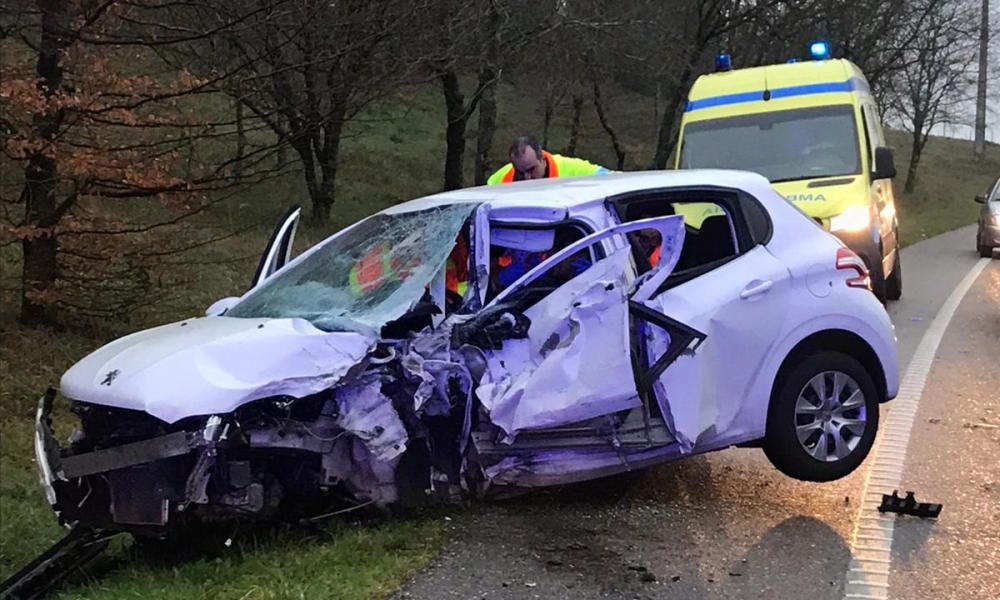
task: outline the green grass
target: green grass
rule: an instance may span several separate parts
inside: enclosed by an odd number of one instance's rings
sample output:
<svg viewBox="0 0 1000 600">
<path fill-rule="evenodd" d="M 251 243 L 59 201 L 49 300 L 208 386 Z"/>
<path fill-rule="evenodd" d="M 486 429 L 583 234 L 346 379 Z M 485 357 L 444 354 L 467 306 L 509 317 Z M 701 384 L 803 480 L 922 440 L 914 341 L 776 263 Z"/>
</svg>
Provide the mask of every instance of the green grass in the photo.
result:
<svg viewBox="0 0 1000 600">
<path fill-rule="evenodd" d="M 46 386 L 55 384 L 66 368 L 100 343 L 131 330 L 201 313 L 215 298 L 243 293 L 275 217 L 293 203 L 302 203 L 308 213 L 308 200 L 301 177 L 291 173 L 252 188 L 209 212 L 205 224 L 224 230 L 251 227 L 246 233 L 198 251 L 187 258 L 204 264 L 177 265 L 178 282 L 157 290 L 165 299 L 153 309 L 140 310 L 129 323 L 103 323 L 91 334 L 24 329 L 14 323 L 18 250 L 15 245 L 0 249 L 3 289 L 0 313 L 0 578 L 7 576 L 62 535 L 37 486 L 32 460 L 31 417 L 35 401 Z M 63 593 L 63 598 L 315 598 L 366 598 L 382 596 L 431 559 L 444 537 L 439 519 L 433 516 L 362 523 L 338 521 L 319 532 L 254 533 L 243 529 L 232 547 L 187 563 L 166 565 L 130 551 L 126 544 L 116 546 L 93 581 L 74 584 Z M 299 250 L 375 210 L 440 189 L 444 143 L 440 96 L 434 88 L 414 88 L 400 93 L 398 98 L 372 110 L 349 130 L 339 174 L 338 196 L 331 223 L 318 226 L 304 223 L 296 246 Z M 978 165 L 971 160 L 971 143 L 932 138 L 926 150 L 917 189 L 913 194 L 902 194 L 902 175 L 896 183 L 903 241 L 907 244 L 974 221 L 977 207 L 972 201 L 1000 171 L 1000 148 L 991 145 L 988 162 Z M 607 89 L 610 115 L 629 151 L 627 169 L 645 167 L 653 153 L 652 100 Z M 500 94 L 499 124 L 492 155 L 499 158 L 511 137 L 524 131 L 542 132 L 541 104 L 527 94 L 505 85 Z M 612 166 L 613 151 L 591 108 L 587 106 L 577 155 Z M 568 140 L 570 114 L 564 106 L 553 124 L 548 147 L 559 152 Z M 905 173 L 908 146 L 905 136 L 894 132 L 890 137 L 900 173 Z M 466 161 L 467 183 L 471 184 L 475 120 L 471 121 Z M 225 156 L 229 147 L 202 148 L 207 159 Z M 205 109 L 222 114 L 229 106 L 218 98 Z M 61 412 L 56 422 L 64 436 L 71 420 Z M 251 142 L 267 142 L 266 133 L 253 133 Z"/>
<path fill-rule="evenodd" d="M 924 149 L 914 191 L 911 195 L 903 192 L 906 171 L 910 156 L 910 137 L 900 132 L 888 132 L 888 142 L 894 151 L 898 173 L 894 185 L 900 224 L 901 243 L 906 246 L 974 222 L 981 207 L 973 201 L 975 196 L 983 194 L 1000 174 L 1000 146 L 992 143 L 987 146 L 986 160 L 978 162 L 973 159 L 971 142 L 942 138 L 932 138 Z"/>
</svg>

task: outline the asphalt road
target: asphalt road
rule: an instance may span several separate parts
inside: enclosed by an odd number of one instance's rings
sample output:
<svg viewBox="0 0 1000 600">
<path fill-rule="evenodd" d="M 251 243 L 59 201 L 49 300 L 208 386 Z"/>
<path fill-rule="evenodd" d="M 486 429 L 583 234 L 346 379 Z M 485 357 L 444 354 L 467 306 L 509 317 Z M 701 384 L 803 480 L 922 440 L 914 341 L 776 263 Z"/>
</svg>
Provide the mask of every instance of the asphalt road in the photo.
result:
<svg viewBox="0 0 1000 600">
<path fill-rule="evenodd" d="M 395 598 L 573 598 L 844 598 L 845 577 L 851 557 L 850 542 L 868 466 L 841 480 L 827 484 L 800 483 L 778 474 L 758 449 L 732 449 L 652 469 L 634 480 L 536 493 L 518 500 L 471 507 L 450 516 L 448 544 L 431 566 L 396 593 Z M 997 461 L 1000 428 L 1000 259 L 988 265 L 959 308 L 938 353 L 913 432 L 902 482 L 922 499 L 946 504 L 941 519 L 934 523 L 901 516 L 897 525 L 890 578 L 890 598 L 1000 598 L 1000 468 Z M 978 260 L 973 250 L 974 231 L 965 228 L 913 246 L 904 251 L 904 299 L 889 306 L 897 327 L 901 364 L 904 370 L 928 325 L 956 285 Z"/>
</svg>

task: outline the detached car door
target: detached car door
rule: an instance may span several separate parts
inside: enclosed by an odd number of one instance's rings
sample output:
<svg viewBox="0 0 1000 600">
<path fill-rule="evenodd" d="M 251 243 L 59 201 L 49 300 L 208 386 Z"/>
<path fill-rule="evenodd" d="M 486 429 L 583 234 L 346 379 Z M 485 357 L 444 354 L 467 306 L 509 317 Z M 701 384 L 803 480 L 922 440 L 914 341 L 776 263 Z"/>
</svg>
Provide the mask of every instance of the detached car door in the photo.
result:
<svg viewBox="0 0 1000 600">
<path fill-rule="evenodd" d="M 528 320 L 526 335 L 506 339 L 496 348 L 484 349 L 487 368 L 476 393 L 491 422 L 500 432 L 492 437 L 480 433 L 475 441 L 480 454 L 551 448 L 563 449 L 598 446 L 620 448 L 666 445 L 674 441 L 663 415 L 650 393 L 657 374 L 662 373 L 674 359 L 704 336 L 653 308 L 636 303 L 630 297 L 659 287 L 677 262 L 684 235 L 682 216 L 671 216 L 636 221 L 594 233 L 559 250 L 505 289 L 484 310 L 491 320 Z M 637 242 L 633 234 L 654 229 L 662 241 L 659 265 L 637 279 L 632 261 Z M 643 340 L 646 324 L 653 324 L 670 339 L 658 353 L 649 353 Z M 585 256 L 599 257 L 580 273 L 565 275 L 566 266 Z"/>
</svg>

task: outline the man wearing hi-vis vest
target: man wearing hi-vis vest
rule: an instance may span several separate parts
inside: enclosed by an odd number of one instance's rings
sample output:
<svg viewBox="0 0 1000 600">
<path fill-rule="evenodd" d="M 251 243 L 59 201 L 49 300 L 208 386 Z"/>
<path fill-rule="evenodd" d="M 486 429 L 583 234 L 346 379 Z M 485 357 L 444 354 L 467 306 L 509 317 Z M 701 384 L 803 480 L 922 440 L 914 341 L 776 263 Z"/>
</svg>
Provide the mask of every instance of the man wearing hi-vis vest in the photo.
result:
<svg viewBox="0 0 1000 600">
<path fill-rule="evenodd" d="M 518 181 L 548 178 L 583 176 L 610 173 L 610 170 L 582 159 L 562 156 L 543 150 L 535 137 L 530 135 L 525 135 L 518 138 L 511 144 L 508 153 L 511 162 L 497 170 L 487 181 L 488 185 L 507 183 Z"/>
</svg>

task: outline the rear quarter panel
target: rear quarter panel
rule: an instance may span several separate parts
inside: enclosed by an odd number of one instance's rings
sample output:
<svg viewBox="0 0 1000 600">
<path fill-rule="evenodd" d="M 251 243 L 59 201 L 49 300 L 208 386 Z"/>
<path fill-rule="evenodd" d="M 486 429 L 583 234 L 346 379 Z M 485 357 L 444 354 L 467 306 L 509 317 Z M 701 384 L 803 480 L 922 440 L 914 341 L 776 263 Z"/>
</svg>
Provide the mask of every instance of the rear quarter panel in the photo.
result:
<svg viewBox="0 0 1000 600">
<path fill-rule="evenodd" d="M 886 378 L 887 398 L 895 397 L 899 384 L 898 361 L 894 328 L 886 311 L 870 291 L 848 287 L 845 282 L 853 272 L 836 270 L 836 253 L 844 245 L 776 194 L 756 194 L 768 210 L 773 222 L 773 235 L 766 248 L 788 267 L 791 277 L 789 291 L 780 309 L 787 311 L 781 332 L 775 332 L 777 341 L 749 390 L 751 401 L 744 405 L 755 413 L 747 418 L 756 419 L 756 433 L 762 436 L 765 430 L 767 408 L 779 369 L 794 347 L 813 334 L 829 330 L 841 330 L 855 334 L 866 342 L 879 358 Z"/>
</svg>

